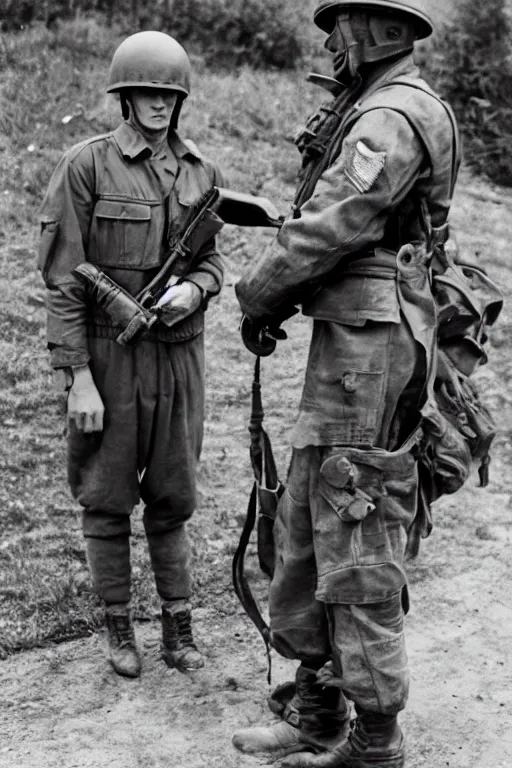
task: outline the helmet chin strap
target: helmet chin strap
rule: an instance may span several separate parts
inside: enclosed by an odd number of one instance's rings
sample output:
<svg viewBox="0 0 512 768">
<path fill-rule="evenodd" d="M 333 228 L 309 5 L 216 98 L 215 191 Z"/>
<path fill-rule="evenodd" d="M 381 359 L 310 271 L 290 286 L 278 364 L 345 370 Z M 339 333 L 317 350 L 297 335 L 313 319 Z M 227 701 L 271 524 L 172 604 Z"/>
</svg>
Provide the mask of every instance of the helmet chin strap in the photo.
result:
<svg viewBox="0 0 512 768">
<path fill-rule="evenodd" d="M 183 93 L 178 92 L 178 96 L 171 119 L 169 127 L 169 133 L 177 129 L 179 117 L 181 112 L 182 107 L 186 97 Z"/>
</svg>

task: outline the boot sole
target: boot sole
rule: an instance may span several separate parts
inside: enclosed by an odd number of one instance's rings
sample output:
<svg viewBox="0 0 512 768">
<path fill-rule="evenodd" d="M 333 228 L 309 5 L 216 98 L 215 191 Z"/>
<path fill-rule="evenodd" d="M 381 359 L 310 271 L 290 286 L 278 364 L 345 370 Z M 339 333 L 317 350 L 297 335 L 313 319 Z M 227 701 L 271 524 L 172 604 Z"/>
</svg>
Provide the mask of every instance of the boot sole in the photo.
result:
<svg viewBox="0 0 512 768">
<path fill-rule="evenodd" d="M 204 667 L 204 659 L 199 665 L 190 667 L 185 666 L 175 662 L 169 654 L 162 650 L 162 658 L 167 666 L 168 668 L 175 669 L 183 673 L 198 671 Z"/>
<path fill-rule="evenodd" d="M 140 668 L 137 672 L 130 672 L 126 670 L 122 670 L 118 668 L 111 662 L 112 669 L 119 676 L 128 678 L 133 679 L 140 677 L 141 672 Z"/>
<path fill-rule="evenodd" d="M 405 764 L 405 755 L 403 755 L 398 757 L 379 759 L 375 761 L 370 761 L 362 759 L 358 759 L 355 761 L 337 763 L 337 768 L 404 768 Z"/>
<path fill-rule="evenodd" d="M 290 755 L 307 752 L 313 756 L 315 752 L 307 749 L 307 745 L 302 743 L 288 748 L 284 747 L 274 749 L 270 747 L 266 749 L 262 748 L 254 750 L 244 749 L 233 743 L 233 747 L 238 751 L 244 754 L 251 755 L 257 757 L 271 757 L 275 760 L 279 760 Z"/>
</svg>

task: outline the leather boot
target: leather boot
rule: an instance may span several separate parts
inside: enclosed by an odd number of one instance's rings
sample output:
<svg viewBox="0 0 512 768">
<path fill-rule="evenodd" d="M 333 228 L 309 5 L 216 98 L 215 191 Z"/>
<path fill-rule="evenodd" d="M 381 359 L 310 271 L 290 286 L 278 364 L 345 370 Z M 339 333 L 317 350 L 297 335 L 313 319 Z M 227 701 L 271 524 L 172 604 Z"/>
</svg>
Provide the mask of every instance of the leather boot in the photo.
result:
<svg viewBox="0 0 512 768">
<path fill-rule="evenodd" d="M 126 677 L 135 678 L 140 675 L 141 667 L 141 662 L 135 639 L 134 630 L 128 606 L 108 606 L 106 614 L 106 622 L 111 663 L 116 673 Z"/>
<path fill-rule="evenodd" d="M 252 754 L 269 754 L 276 758 L 308 749 L 319 751 L 331 749 L 345 738 L 349 719 L 349 706 L 338 687 L 324 686 L 318 683 L 316 671 L 301 665 L 296 672 L 296 693 L 292 700 L 293 704 L 283 715 L 286 719 L 271 726 L 262 726 L 243 729 L 234 734 L 233 743 L 236 748 L 245 753 Z"/>
<path fill-rule="evenodd" d="M 168 667 L 177 669 L 181 672 L 196 671 L 204 666 L 204 659 L 194 643 L 191 625 L 191 604 L 185 600 L 176 600 L 162 604 L 162 656 Z"/>
<path fill-rule="evenodd" d="M 353 728 L 345 744 L 337 750 L 337 757 L 336 768 L 403 768 L 405 759 L 405 751 L 404 738 L 395 715 L 384 715 L 362 711 L 358 714 Z"/>
<path fill-rule="evenodd" d="M 305 752 L 293 755 L 281 763 L 282 768 L 403 768 L 405 761 L 404 738 L 395 716 L 375 714 L 361 711 L 356 719 L 347 740 L 331 752 L 318 755 L 312 755 Z"/>
</svg>

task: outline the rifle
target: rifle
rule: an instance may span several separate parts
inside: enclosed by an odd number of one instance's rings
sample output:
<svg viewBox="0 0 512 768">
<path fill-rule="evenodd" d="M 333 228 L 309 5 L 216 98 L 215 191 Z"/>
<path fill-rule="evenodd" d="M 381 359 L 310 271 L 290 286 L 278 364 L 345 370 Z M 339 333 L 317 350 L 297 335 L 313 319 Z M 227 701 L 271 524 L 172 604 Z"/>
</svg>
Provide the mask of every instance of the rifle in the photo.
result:
<svg viewBox="0 0 512 768">
<path fill-rule="evenodd" d="M 160 316 L 160 311 L 155 305 L 172 283 L 181 282 L 195 269 L 203 247 L 224 225 L 280 227 L 283 219 L 268 199 L 213 186 L 191 207 L 182 227 L 170 243 L 168 255 L 159 271 L 138 295 L 134 297 L 91 263 L 85 262 L 72 271 L 85 285 L 93 302 L 103 310 L 114 324 L 123 329 L 115 341 L 123 346 L 131 346 L 145 336 Z"/>
</svg>

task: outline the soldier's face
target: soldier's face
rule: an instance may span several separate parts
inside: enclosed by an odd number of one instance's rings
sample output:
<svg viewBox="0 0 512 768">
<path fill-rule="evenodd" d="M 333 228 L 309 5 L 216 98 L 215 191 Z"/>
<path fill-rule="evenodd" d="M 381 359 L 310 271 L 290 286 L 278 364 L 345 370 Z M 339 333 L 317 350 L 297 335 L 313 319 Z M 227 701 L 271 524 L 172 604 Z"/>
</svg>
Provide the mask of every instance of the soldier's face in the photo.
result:
<svg viewBox="0 0 512 768">
<path fill-rule="evenodd" d="M 178 96 L 176 91 L 162 89 L 142 88 L 133 88 L 131 92 L 131 101 L 137 120 L 144 129 L 151 131 L 163 131 L 168 129 L 177 100 Z"/>
</svg>

